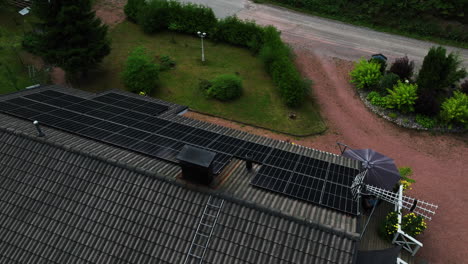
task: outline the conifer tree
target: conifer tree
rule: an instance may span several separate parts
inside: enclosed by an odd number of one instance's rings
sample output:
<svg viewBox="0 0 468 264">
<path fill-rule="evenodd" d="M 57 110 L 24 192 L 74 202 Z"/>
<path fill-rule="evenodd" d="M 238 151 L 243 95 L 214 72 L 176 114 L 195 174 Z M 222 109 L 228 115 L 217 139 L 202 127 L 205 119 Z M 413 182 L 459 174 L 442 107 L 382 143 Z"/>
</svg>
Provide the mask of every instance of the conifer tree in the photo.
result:
<svg viewBox="0 0 468 264">
<path fill-rule="evenodd" d="M 66 72 L 71 74 L 82 73 L 86 74 L 89 69 L 94 67 L 101 62 L 104 57 L 110 53 L 110 42 L 107 37 L 107 26 L 102 24 L 100 19 L 95 17 L 95 13 L 92 9 L 90 0 L 51 0 L 50 3 L 46 0 L 36 0 L 33 9 L 38 16 L 42 19 L 42 33 L 38 34 L 40 41 L 40 53 L 47 62 L 63 68 Z"/>
</svg>

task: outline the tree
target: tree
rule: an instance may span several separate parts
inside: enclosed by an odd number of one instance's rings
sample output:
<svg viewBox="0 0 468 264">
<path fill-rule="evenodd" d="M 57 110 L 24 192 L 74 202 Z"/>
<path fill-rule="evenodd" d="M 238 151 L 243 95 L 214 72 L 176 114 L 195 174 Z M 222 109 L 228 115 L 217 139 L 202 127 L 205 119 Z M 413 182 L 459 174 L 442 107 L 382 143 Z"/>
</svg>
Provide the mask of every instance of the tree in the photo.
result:
<svg viewBox="0 0 468 264">
<path fill-rule="evenodd" d="M 48 63 L 54 64 L 62 68 L 68 73 L 75 74 L 80 72 L 86 74 L 90 68 L 94 67 L 101 62 L 104 57 L 110 53 L 110 42 L 107 36 L 107 26 L 103 25 L 99 19 L 95 17 L 95 13 L 91 8 L 91 4 L 90 0 L 82 0 L 78 1 L 68 0 L 52 0 L 50 4 L 45 3 L 39 0 L 36 0 L 33 6 L 36 14 L 43 20 L 41 33 L 36 34 L 40 42 L 39 52 Z"/>
<path fill-rule="evenodd" d="M 451 53 L 446 56 L 446 49 L 440 46 L 438 47 L 432 47 L 424 59 L 423 64 L 418 76 L 417 83 L 421 90 L 439 90 L 448 87 L 466 76 L 466 72 L 464 68 L 459 68 L 462 62 L 457 54 Z"/>
<path fill-rule="evenodd" d="M 460 68 L 461 64 L 462 63 L 457 54 L 451 53 L 447 55 L 445 48 L 438 46 L 440 47 L 432 47 L 424 59 L 422 67 L 417 78 L 418 90 L 418 99 L 416 102 L 416 111 L 423 114 L 435 116 L 440 110 L 441 103 L 447 96 L 446 90 L 459 80 L 466 76 L 466 72 L 464 68 Z"/>
<path fill-rule="evenodd" d="M 158 79 L 159 70 L 158 66 L 152 60 L 147 53 L 146 49 L 142 47 L 137 47 L 132 51 L 128 57 L 122 76 L 125 86 L 131 91 L 136 93 L 143 92 L 146 94 L 151 94 L 157 83 Z"/>
</svg>

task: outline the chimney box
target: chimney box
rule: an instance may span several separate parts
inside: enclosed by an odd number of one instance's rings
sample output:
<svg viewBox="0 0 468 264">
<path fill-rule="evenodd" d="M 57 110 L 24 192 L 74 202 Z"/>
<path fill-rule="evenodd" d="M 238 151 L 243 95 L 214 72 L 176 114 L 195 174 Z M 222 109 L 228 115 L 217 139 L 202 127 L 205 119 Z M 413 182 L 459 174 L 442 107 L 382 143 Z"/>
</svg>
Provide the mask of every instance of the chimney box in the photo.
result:
<svg viewBox="0 0 468 264">
<path fill-rule="evenodd" d="M 213 181 L 214 177 L 212 166 L 213 161 L 217 153 L 203 149 L 188 145 L 185 145 L 176 157 L 179 161 L 179 163 L 182 169 L 182 177 L 187 180 L 197 183 L 208 185 Z"/>
</svg>

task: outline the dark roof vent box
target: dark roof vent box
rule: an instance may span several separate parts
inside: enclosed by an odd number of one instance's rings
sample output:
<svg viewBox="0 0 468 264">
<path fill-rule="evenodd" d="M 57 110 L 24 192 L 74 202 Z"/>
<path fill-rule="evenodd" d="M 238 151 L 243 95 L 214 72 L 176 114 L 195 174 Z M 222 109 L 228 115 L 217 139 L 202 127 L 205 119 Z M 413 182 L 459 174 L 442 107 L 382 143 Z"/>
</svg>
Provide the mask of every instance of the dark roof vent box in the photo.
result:
<svg viewBox="0 0 468 264">
<path fill-rule="evenodd" d="M 182 169 L 182 177 L 187 180 L 197 183 L 206 185 L 210 185 L 214 178 L 212 166 L 216 153 L 192 146 L 188 145 L 185 145 L 177 156 L 177 158 Z"/>
</svg>

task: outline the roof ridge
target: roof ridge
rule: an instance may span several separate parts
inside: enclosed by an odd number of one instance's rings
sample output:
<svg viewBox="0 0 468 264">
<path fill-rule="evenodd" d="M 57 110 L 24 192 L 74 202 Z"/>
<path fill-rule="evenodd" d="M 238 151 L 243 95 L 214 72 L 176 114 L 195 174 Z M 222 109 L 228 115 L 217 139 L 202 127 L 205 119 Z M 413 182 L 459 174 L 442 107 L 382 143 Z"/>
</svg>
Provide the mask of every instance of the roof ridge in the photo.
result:
<svg viewBox="0 0 468 264">
<path fill-rule="evenodd" d="M 89 152 L 82 151 L 81 149 L 71 146 L 61 144 L 57 142 L 49 140 L 45 137 L 37 137 L 16 129 L 10 128 L 5 128 L 0 126 L 0 131 L 16 136 L 44 144 L 99 161 L 121 168 L 149 177 L 155 178 L 164 182 L 180 187 L 198 191 L 206 195 L 214 195 L 239 205 L 255 209 L 268 214 L 278 216 L 282 218 L 326 232 L 341 236 L 357 241 L 359 240 L 359 234 L 348 232 L 344 230 L 327 225 L 322 224 L 318 222 L 285 214 L 280 211 L 255 203 L 243 200 L 218 190 L 207 189 L 200 186 L 183 183 L 174 178 L 168 178 L 158 173 L 110 158 L 105 158 L 99 155 Z"/>
</svg>

